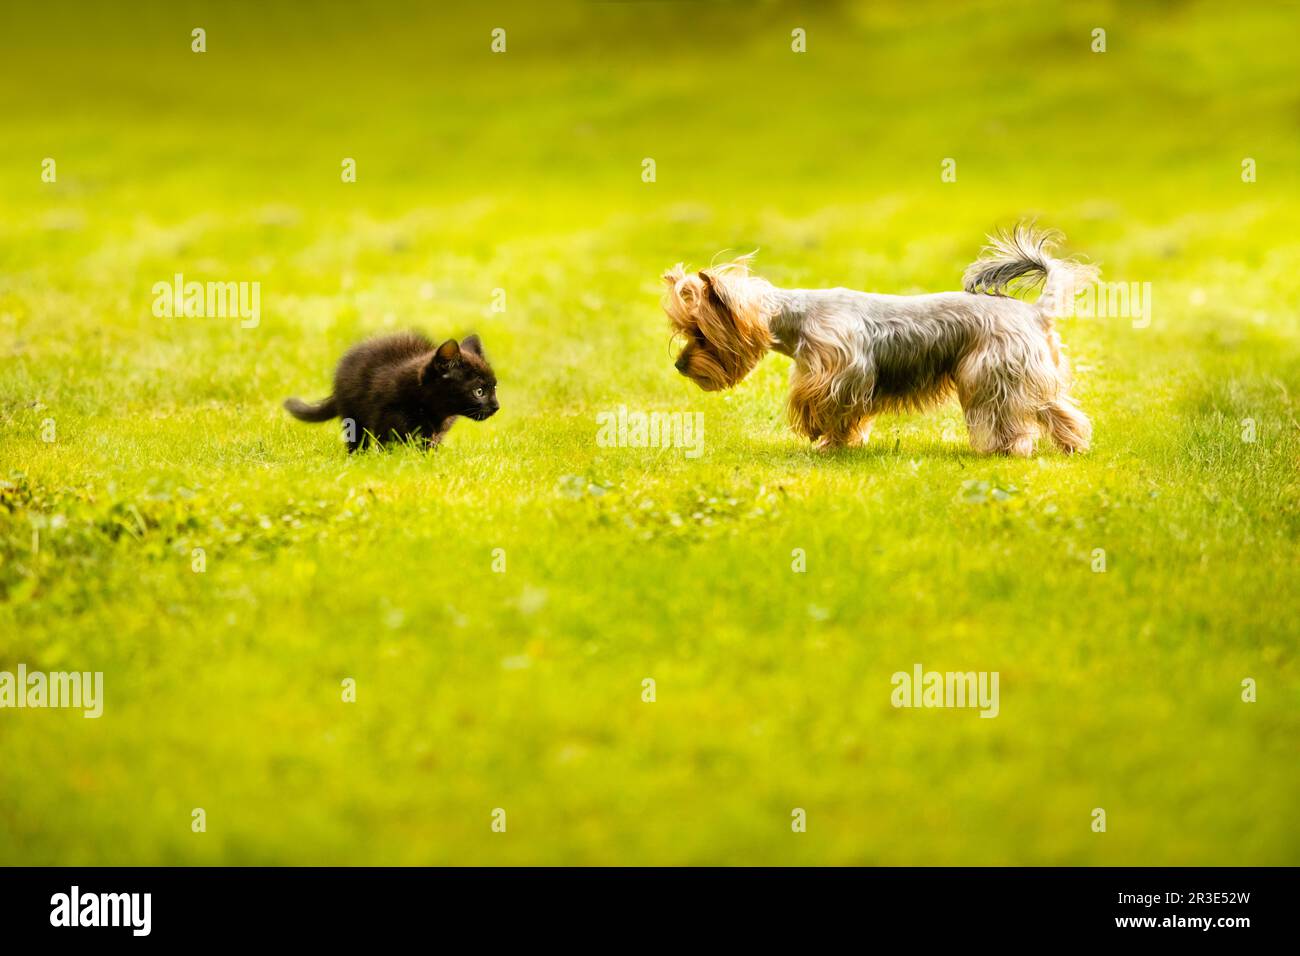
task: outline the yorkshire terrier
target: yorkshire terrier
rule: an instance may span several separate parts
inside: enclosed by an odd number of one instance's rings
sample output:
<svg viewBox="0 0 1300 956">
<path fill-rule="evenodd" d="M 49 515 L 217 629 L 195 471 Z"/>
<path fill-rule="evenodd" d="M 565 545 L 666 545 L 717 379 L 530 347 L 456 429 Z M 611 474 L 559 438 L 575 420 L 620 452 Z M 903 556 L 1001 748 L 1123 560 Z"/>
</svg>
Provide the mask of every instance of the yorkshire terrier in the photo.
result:
<svg viewBox="0 0 1300 956">
<path fill-rule="evenodd" d="M 674 331 L 686 340 L 675 367 L 706 391 L 735 387 L 771 349 L 794 359 L 787 411 L 792 428 L 825 450 L 862 444 L 878 413 L 927 409 L 955 392 L 964 412 L 971 444 L 977 452 L 1030 456 L 1043 429 L 1066 454 L 1088 450 L 1092 425 L 1068 391 L 1070 376 L 1053 320 L 1072 311 L 1075 295 L 1098 275 L 1096 268 L 1051 256 L 1060 235 L 1021 224 L 1009 233 L 997 234 L 963 276 L 963 291 L 907 296 L 868 293 L 845 289 L 781 289 L 749 272 L 749 257 L 690 274 L 679 264 L 663 277 L 669 287 L 663 304 Z M 1042 283 L 1044 288 L 1033 304 L 1011 296 L 1009 292 Z"/>
</svg>

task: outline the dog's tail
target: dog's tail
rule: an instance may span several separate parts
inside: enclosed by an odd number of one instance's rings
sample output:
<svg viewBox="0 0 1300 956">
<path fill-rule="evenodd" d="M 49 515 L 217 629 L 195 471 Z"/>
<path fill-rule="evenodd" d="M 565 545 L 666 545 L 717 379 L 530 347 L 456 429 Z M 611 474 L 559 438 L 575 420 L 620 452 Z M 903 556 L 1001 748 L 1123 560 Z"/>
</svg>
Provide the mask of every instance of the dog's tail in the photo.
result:
<svg viewBox="0 0 1300 956">
<path fill-rule="evenodd" d="M 337 405 L 333 395 L 315 404 L 308 403 L 296 398 L 287 398 L 283 405 L 294 417 L 302 421 L 317 423 L 327 421 L 338 415 Z"/>
<path fill-rule="evenodd" d="M 1046 319 L 1072 314 L 1075 297 L 1084 286 L 1096 280 L 1099 274 L 1096 267 L 1074 261 L 1054 258 L 1052 254 L 1063 237 L 1057 230 L 1037 230 L 1032 223 L 1021 222 L 1009 232 L 1001 231 L 989 236 L 989 242 L 978 259 L 967 268 L 963 276 L 963 287 L 966 292 L 1003 295 L 1044 284 L 1037 302 Z"/>
</svg>

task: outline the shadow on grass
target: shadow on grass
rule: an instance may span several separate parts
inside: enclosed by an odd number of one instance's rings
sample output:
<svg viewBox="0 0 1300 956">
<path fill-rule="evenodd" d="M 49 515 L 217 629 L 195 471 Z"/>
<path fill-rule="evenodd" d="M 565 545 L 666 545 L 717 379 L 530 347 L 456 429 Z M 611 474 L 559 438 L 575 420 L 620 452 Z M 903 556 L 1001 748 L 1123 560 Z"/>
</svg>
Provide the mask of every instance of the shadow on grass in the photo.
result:
<svg viewBox="0 0 1300 956">
<path fill-rule="evenodd" d="M 989 457 L 978 454 L 967 446 L 942 441 L 906 440 L 900 439 L 872 441 L 863 447 L 837 449 L 830 451 L 817 450 L 810 445 L 790 442 L 770 443 L 754 450 L 747 455 L 748 460 L 761 464 L 776 466 L 798 463 L 839 471 L 875 464 L 885 465 L 902 462 L 934 460 L 955 461 L 962 464 L 979 461 Z"/>
</svg>

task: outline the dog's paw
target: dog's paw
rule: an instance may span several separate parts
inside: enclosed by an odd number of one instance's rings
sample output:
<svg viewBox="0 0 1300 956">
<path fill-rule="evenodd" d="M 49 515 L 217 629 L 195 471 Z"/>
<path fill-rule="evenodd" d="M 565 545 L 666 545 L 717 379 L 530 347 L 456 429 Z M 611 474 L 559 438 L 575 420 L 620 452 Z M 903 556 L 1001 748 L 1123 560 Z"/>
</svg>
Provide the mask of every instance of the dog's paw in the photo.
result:
<svg viewBox="0 0 1300 956">
<path fill-rule="evenodd" d="M 1004 450 L 1005 454 L 1014 457 L 1019 457 L 1028 458 L 1033 456 L 1035 449 L 1035 436 L 1031 435 L 1021 435 L 1010 441 Z"/>
</svg>

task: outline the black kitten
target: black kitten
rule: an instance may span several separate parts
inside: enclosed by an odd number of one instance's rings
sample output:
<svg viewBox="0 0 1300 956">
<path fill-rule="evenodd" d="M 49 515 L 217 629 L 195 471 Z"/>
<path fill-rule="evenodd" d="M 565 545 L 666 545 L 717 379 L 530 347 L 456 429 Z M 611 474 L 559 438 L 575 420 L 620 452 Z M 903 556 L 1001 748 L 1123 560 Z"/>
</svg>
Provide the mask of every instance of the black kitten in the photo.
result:
<svg viewBox="0 0 1300 956">
<path fill-rule="evenodd" d="M 343 356 L 336 371 L 333 395 L 314 405 L 290 397 L 283 406 L 301 421 L 322 422 L 337 417 L 343 419 L 349 452 L 370 443 L 411 438 L 436 446 L 460 415 L 483 421 L 498 411 L 495 376 L 484 355 L 478 336 L 472 335 L 459 342 L 449 339 L 436 348 L 425 336 L 410 331 L 374 339 L 355 346 Z"/>
</svg>

